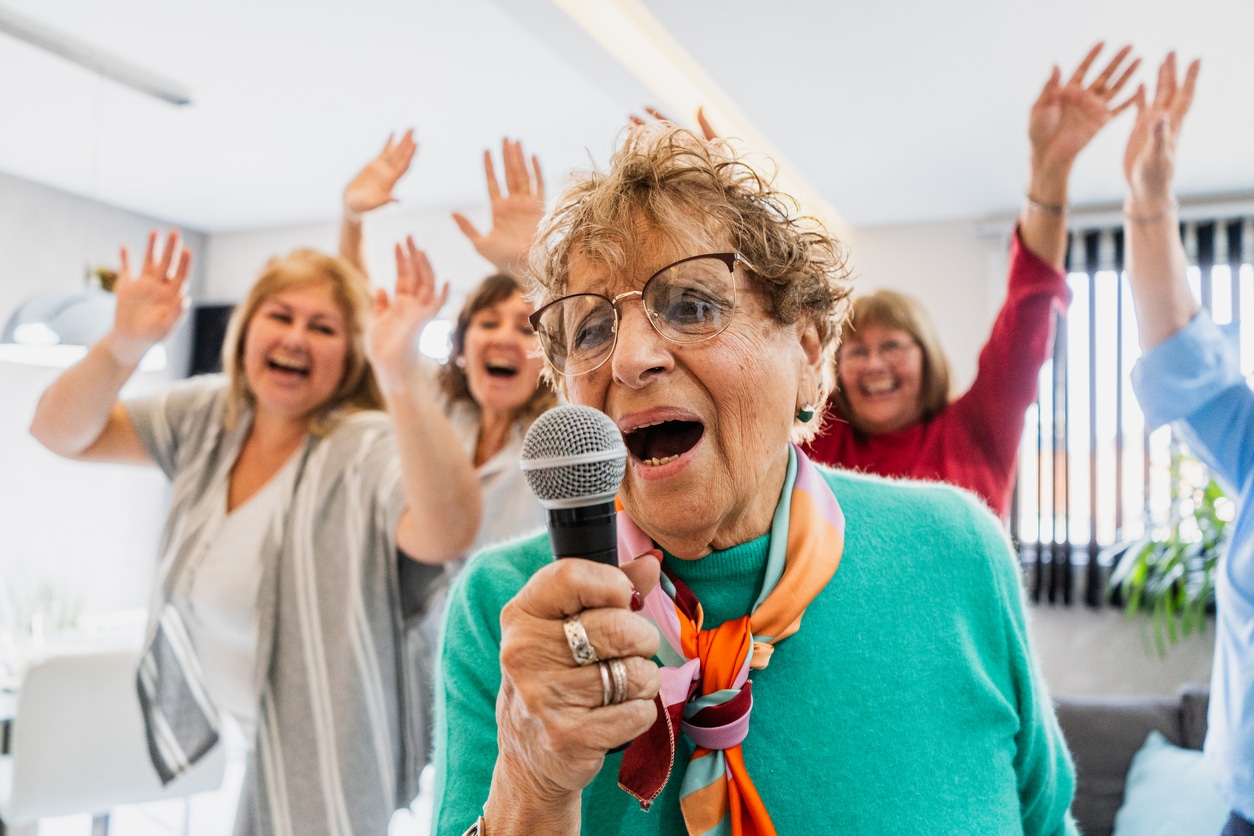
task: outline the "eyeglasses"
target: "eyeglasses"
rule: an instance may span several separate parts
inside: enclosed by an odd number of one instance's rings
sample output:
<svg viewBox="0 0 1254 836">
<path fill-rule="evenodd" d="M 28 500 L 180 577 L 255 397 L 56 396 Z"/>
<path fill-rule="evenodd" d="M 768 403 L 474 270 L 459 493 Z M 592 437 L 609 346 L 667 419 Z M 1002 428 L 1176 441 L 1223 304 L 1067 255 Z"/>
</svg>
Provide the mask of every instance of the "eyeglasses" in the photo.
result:
<svg viewBox="0 0 1254 836">
<path fill-rule="evenodd" d="M 877 354 L 884 363 L 891 365 L 899 364 L 910 351 L 919 345 L 915 340 L 903 340 L 889 339 L 874 347 L 864 343 L 850 343 L 841 347 L 838 356 L 838 362 L 842 363 L 847 367 L 859 367 L 864 366 L 870 362 L 873 355 Z"/>
<path fill-rule="evenodd" d="M 707 340 L 723 332 L 732 321 L 736 299 L 735 266 L 739 263 L 754 269 L 739 253 L 718 253 L 688 257 L 659 270 L 648 279 L 641 290 L 624 292 L 612 298 L 596 293 L 572 294 L 547 304 L 530 317 L 546 356 L 556 371 L 567 376 L 577 376 L 596 370 L 608 360 L 616 345 L 620 317 L 619 304 L 632 296 L 640 296 L 648 320 L 659 334 L 672 342 L 690 344 Z"/>
</svg>

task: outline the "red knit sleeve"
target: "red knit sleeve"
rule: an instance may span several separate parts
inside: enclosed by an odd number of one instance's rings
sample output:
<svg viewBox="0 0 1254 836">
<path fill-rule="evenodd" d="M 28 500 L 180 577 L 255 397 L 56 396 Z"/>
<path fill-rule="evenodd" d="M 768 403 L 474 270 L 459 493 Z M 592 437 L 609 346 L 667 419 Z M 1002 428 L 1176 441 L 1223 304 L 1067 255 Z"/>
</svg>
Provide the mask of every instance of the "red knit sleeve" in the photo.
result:
<svg viewBox="0 0 1254 836">
<path fill-rule="evenodd" d="M 988 466 L 1004 470 L 1007 483 L 1013 469 L 1024 426 L 1025 412 L 1037 397 L 1039 371 L 1052 353 L 1055 311 L 1064 312 L 1072 297 L 1065 275 L 1026 249 L 1016 228 L 1011 245 L 1007 295 L 994 323 L 990 336 L 980 354 L 976 378 L 970 389 L 950 407 L 971 443 L 981 449 Z"/>
</svg>

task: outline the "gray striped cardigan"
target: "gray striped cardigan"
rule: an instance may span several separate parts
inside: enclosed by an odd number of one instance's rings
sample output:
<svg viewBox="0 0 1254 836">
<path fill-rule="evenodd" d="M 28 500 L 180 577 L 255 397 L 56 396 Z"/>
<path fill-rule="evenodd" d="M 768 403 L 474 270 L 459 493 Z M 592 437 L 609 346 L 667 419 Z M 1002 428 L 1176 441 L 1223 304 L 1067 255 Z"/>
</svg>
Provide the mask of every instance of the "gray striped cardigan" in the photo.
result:
<svg viewBox="0 0 1254 836">
<path fill-rule="evenodd" d="M 404 503 L 393 426 L 382 412 L 359 412 L 345 418 L 327 438 L 311 438 L 301 452 L 293 489 L 264 540 L 256 682 L 260 696 L 257 738 L 236 825 L 236 834 L 385 834 L 393 811 L 408 804 L 416 794 L 418 774 L 426 760 L 424 719 L 428 704 L 408 657 L 399 593 L 395 534 Z M 217 743 L 218 715 L 203 689 L 200 671 L 172 595 L 213 502 L 225 502 L 225 484 L 250 425 L 251 414 L 229 433 L 221 424 L 227 391 L 225 377 L 211 376 L 189 380 L 153 398 L 127 401 L 126 407 L 146 450 L 172 481 L 171 507 L 163 537 L 146 646 L 137 680 L 154 766 L 168 782 Z"/>
</svg>

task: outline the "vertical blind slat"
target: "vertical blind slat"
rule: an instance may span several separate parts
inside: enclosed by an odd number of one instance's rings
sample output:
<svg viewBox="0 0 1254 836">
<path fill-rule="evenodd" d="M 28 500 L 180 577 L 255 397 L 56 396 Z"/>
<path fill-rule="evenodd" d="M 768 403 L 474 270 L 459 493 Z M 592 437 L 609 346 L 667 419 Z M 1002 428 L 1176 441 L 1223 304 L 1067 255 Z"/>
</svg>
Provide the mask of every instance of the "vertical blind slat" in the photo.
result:
<svg viewBox="0 0 1254 836">
<path fill-rule="evenodd" d="M 1023 557 L 1033 600 L 1069 604 L 1073 601 L 1076 565 L 1085 563 L 1083 600 L 1094 607 L 1104 604 L 1106 567 L 1097 559 L 1102 549 L 1136 536 L 1155 525 L 1169 496 L 1172 501 L 1180 494 L 1180 447 L 1173 435 L 1165 446 L 1151 438 L 1134 401 L 1124 396 L 1136 342 L 1123 284 L 1126 243 L 1121 229 L 1080 231 L 1068 235 L 1067 270 L 1085 274 L 1074 283 L 1081 294 L 1070 315 L 1057 317 L 1052 358 L 1042 371 L 1035 413 L 1034 435 L 1023 444 L 1021 474 L 1032 470 L 1034 479 L 1020 481 L 1013 493 L 1011 531 Z M 1197 281 L 1195 287 L 1203 304 L 1223 319 L 1229 306 L 1233 322 L 1241 322 L 1242 298 L 1241 274 L 1254 260 L 1254 217 L 1180 224 L 1180 232 Z M 1141 472 L 1141 484 L 1125 483 L 1130 468 Z M 1227 291 L 1217 266 L 1228 271 Z M 1088 419 L 1087 434 L 1076 422 Z M 1087 345 L 1070 344 L 1071 339 L 1087 340 Z M 1141 459 L 1139 468 L 1134 461 L 1138 445 Z M 1074 321 L 1087 312 L 1087 322 Z M 1079 472 L 1087 461 L 1087 474 Z"/>
</svg>

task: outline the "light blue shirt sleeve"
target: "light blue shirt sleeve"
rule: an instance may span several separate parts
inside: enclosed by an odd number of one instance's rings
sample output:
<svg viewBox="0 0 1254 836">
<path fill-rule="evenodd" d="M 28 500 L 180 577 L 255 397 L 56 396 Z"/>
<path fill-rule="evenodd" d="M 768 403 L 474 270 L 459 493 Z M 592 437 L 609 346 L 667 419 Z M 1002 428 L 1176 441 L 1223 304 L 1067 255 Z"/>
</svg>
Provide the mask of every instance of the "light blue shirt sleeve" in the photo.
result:
<svg viewBox="0 0 1254 836">
<path fill-rule="evenodd" d="M 1201 310 L 1187 326 L 1164 342 L 1146 352 L 1132 370 L 1133 388 L 1150 426 L 1154 428 L 1175 420 L 1193 449 L 1231 489 L 1245 494 L 1246 483 L 1254 469 L 1254 395 L 1240 371 L 1238 344 L 1215 325 L 1207 311 Z"/>
</svg>

